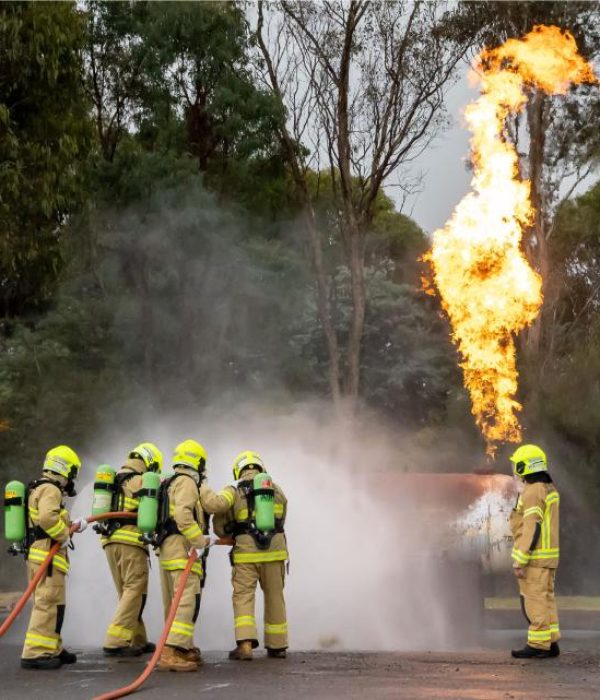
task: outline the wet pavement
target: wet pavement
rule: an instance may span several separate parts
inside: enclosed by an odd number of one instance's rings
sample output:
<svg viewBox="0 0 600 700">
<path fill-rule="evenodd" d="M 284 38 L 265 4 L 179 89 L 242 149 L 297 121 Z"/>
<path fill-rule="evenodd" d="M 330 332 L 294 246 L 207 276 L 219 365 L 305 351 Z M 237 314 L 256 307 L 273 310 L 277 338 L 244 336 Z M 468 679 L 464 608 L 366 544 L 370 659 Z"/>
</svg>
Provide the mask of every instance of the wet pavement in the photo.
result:
<svg viewBox="0 0 600 700">
<path fill-rule="evenodd" d="M 182 674 L 155 672 L 140 691 L 133 696 L 145 700 L 175 700 L 207 697 L 217 700 L 266 700 L 270 699 L 301 700 L 325 699 L 340 700 L 382 698 L 420 700 L 502 700 L 513 699 L 544 700 L 600 698 L 600 648 L 597 635 L 578 636 L 564 643 L 568 648 L 560 658 L 540 661 L 517 661 L 510 658 L 504 649 L 481 649 L 468 652 L 381 653 L 295 652 L 286 661 L 268 659 L 260 651 L 252 663 L 228 662 L 223 652 L 205 653 L 205 666 L 199 672 Z M 84 650 L 76 664 L 57 671 L 25 671 L 18 667 L 20 648 L 2 643 L 0 695 L 1 700 L 33 700 L 37 698 L 91 700 L 97 695 L 130 683 L 143 669 L 145 660 L 107 661 L 95 650 Z M 495 635 L 491 646 L 504 647 L 504 641 L 514 641 Z"/>
</svg>

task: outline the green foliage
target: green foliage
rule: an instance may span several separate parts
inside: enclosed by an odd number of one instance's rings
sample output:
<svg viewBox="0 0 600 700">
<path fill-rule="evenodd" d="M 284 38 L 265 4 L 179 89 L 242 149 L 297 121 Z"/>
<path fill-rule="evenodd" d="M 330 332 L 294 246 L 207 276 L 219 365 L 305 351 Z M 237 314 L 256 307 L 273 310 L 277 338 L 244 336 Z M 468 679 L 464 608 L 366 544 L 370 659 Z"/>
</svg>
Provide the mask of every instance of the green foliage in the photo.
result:
<svg viewBox="0 0 600 700">
<path fill-rule="evenodd" d="M 37 3 L 15 2 L 0 6 L 0 158 L 3 167 L 0 182 L 0 280 L 2 316 L 12 317 L 43 300 L 60 270 L 61 262 L 58 252 L 61 225 L 86 194 L 82 187 L 81 169 L 90 141 L 88 106 L 83 95 L 81 77 L 81 53 L 84 25 L 74 5 L 70 3 Z"/>
</svg>

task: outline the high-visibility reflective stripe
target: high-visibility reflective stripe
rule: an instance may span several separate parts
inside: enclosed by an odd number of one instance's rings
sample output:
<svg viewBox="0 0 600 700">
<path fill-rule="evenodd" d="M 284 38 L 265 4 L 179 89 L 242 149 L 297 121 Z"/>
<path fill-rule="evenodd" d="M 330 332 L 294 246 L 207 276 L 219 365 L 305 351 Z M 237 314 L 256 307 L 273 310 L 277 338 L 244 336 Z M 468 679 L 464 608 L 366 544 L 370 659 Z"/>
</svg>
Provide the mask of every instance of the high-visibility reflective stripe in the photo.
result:
<svg viewBox="0 0 600 700">
<path fill-rule="evenodd" d="M 139 507 L 139 499 L 135 498 L 124 497 L 124 506 L 126 510 L 131 511 L 137 511 Z"/>
<path fill-rule="evenodd" d="M 561 501 L 560 500 L 560 494 L 557 492 L 552 492 L 546 497 L 545 502 L 548 504 Z"/>
<path fill-rule="evenodd" d="M 174 517 L 175 513 L 175 507 L 174 505 L 170 503 L 169 506 L 169 515 L 170 517 Z"/>
<path fill-rule="evenodd" d="M 541 507 L 537 506 L 526 509 L 524 512 L 523 517 L 527 517 L 533 515 L 537 515 L 541 518 L 545 517 L 544 516 L 544 513 Z"/>
<path fill-rule="evenodd" d="M 234 495 L 231 491 L 224 489 L 224 490 L 220 491 L 218 495 L 221 496 L 226 499 L 230 506 L 233 506 L 235 500 L 235 496 Z"/>
<path fill-rule="evenodd" d="M 138 531 L 133 531 L 129 530 L 119 529 L 112 534 L 109 538 L 103 538 L 103 542 L 119 542 L 129 544 L 135 544 L 140 545 L 142 544 L 141 537 L 141 533 Z"/>
<path fill-rule="evenodd" d="M 25 642 L 32 646 L 39 646 L 53 650 L 58 649 L 59 641 L 58 637 L 48 637 L 32 633 L 26 633 Z"/>
<path fill-rule="evenodd" d="M 39 515 L 39 510 L 35 508 L 30 506 L 29 508 L 29 512 L 31 516 L 33 516 L 37 518 Z"/>
<path fill-rule="evenodd" d="M 186 569 L 185 568 L 187 564 L 187 559 L 175 559 L 171 560 L 160 560 L 160 564 L 163 569 L 167 571 L 174 571 Z M 201 576 L 203 572 L 202 566 L 200 562 L 195 562 L 192 566 L 191 571 Z"/>
<path fill-rule="evenodd" d="M 28 560 L 33 563 L 43 563 L 49 551 L 31 547 L 29 551 Z M 64 573 L 68 573 L 70 566 L 68 560 L 59 554 L 57 554 L 53 557 L 52 564 L 56 569 Z"/>
<path fill-rule="evenodd" d="M 133 636 L 133 630 L 120 626 L 111 624 L 108 628 L 107 633 L 111 636 L 117 637 L 126 641 L 130 641 Z"/>
<path fill-rule="evenodd" d="M 239 616 L 234 619 L 234 628 L 247 627 L 256 627 L 256 621 L 254 616 L 245 615 L 243 616 Z"/>
<path fill-rule="evenodd" d="M 534 550 L 529 556 L 530 559 L 539 560 L 548 558 L 549 559 L 555 558 L 559 557 L 559 548 L 554 548 L 552 549 L 542 549 Z"/>
<path fill-rule="evenodd" d="M 511 555 L 513 560 L 520 564 L 527 564 L 529 560 L 529 556 L 526 554 L 515 548 L 513 548 Z"/>
<path fill-rule="evenodd" d="M 265 563 L 286 560 L 288 556 L 286 550 L 273 550 L 275 551 L 263 552 L 235 552 L 234 550 L 233 559 L 234 563 Z"/>
<path fill-rule="evenodd" d="M 48 528 L 46 532 L 51 538 L 55 538 L 61 532 L 66 529 L 66 525 L 63 521 L 59 521 L 54 525 Z"/>
<path fill-rule="evenodd" d="M 288 626 L 287 622 L 283 622 L 285 623 L 275 624 L 265 623 L 265 633 L 270 634 L 287 634 L 288 630 Z"/>
<path fill-rule="evenodd" d="M 558 633 L 560 631 L 558 622 L 557 624 L 554 624 L 550 625 L 550 631 L 554 633 Z"/>
<path fill-rule="evenodd" d="M 181 534 L 185 536 L 186 538 L 191 539 L 195 538 L 202 534 L 202 530 L 195 522 L 194 524 L 182 530 Z"/>
<path fill-rule="evenodd" d="M 194 633 L 194 626 L 186 623 L 182 623 L 177 621 L 174 621 L 171 627 L 170 632 L 172 634 L 177 634 L 188 637 L 193 637 Z"/>
<path fill-rule="evenodd" d="M 549 629 L 544 631 L 528 631 L 528 641 L 539 641 L 537 642 L 550 641 L 551 639 L 551 633 Z"/>
<path fill-rule="evenodd" d="M 280 517 L 283 516 L 284 510 L 284 505 L 282 504 L 275 504 L 274 507 L 274 513 L 276 517 Z"/>
</svg>

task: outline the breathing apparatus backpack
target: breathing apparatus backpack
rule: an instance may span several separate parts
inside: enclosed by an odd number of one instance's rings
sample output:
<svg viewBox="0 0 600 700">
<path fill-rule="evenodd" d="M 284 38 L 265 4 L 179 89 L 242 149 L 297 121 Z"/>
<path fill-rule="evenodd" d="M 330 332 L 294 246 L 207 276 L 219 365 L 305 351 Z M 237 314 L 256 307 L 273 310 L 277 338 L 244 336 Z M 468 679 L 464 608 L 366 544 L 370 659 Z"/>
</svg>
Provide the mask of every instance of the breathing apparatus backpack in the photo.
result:
<svg viewBox="0 0 600 700">
<path fill-rule="evenodd" d="M 37 540 L 49 538 L 48 534 L 39 526 L 31 526 L 29 515 L 29 498 L 31 494 L 38 486 L 48 483 L 63 491 L 56 481 L 46 477 L 30 482 L 27 486 L 22 482 L 17 480 L 10 481 L 6 484 L 4 496 L 4 512 L 5 538 L 10 544 L 8 551 L 13 556 L 20 554 L 27 556 L 31 544 Z"/>
<path fill-rule="evenodd" d="M 275 534 L 285 532 L 281 523 L 275 519 L 275 491 L 272 479 L 268 473 L 260 472 L 251 480 L 244 480 L 238 483 L 237 488 L 241 496 L 246 500 L 248 517 L 245 521 L 228 523 L 225 527 L 225 531 L 235 537 L 244 534 L 252 536 L 257 547 L 262 550 L 268 549 Z"/>
<path fill-rule="evenodd" d="M 125 483 L 135 476 L 140 475 L 136 471 L 124 471 L 116 472 L 110 465 L 100 465 L 96 471 L 93 492 L 92 515 L 103 515 L 110 512 L 118 512 L 124 509 L 124 497 L 123 487 Z M 94 531 L 105 537 L 109 537 L 117 530 L 127 524 L 131 524 L 131 521 L 110 520 L 105 522 L 98 523 L 93 527 Z"/>
</svg>

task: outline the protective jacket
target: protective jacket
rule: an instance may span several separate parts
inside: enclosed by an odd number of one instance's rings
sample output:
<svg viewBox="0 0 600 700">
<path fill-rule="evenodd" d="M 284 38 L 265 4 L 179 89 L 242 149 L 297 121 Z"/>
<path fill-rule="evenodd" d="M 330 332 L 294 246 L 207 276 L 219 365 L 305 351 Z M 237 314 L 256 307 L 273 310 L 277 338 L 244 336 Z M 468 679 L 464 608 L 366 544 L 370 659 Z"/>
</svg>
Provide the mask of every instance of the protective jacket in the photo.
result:
<svg viewBox="0 0 600 700">
<path fill-rule="evenodd" d="M 537 482 L 525 485 L 523 493 L 519 497 L 517 504 L 511 515 L 510 522 L 511 532 L 514 539 L 512 558 L 515 565 L 521 567 L 540 567 L 553 569 L 557 568 L 559 560 L 559 507 L 560 497 L 558 492 L 552 483 Z"/>
<path fill-rule="evenodd" d="M 32 536 L 28 552 L 28 561 L 34 564 L 42 563 L 54 542 L 66 544 L 69 538 L 70 516 L 64 505 L 62 488 L 66 485 L 66 480 L 54 474 L 50 476 L 45 473 L 43 479 L 34 483 L 28 498 L 29 525 Z M 66 547 L 62 547 L 53 558 L 52 567 L 61 572 L 67 574 L 69 570 L 69 563 Z"/>
<path fill-rule="evenodd" d="M 188 475 L 185 470 L 177 469 L 167 490 L 169 502 L 169 520 L 167 527 L 168 534 L 160 545 L 159 558 L 161 568 L 167 571 L 176 571 L 185 569 L 191 548 L 204 548 L 207 542 L 204 536 L 207 531 L 207 525 L 200 501 L 198 485 L 192 476 Z M 196 561 L 191 570 L 202 578 L 203 570 L 201 561 Z"/>
<path fill-rule="evenodd" d="M 128 459 L 116 476 L 115 483 L 121 483 L 117 501 L 117 511 L 123 511 L 137 513 L 139 506 L 139 499 L 135 496 L 142 487 L 142 475 L 145 470 L 144 462 L 140 459 Z M 126 544 L 148 550 L 140 539 L 142 534 L 135 524 L 121 524 L 118 528 L 113 530 L 109 537 L 103 537 L 101 541 L 103 547 L 115 543 Z"/>
<path fill-rule="evenodd" d="M 255 515 L 249 508 L 248 500 L 245 490 L 251 483 L 258 470 L 251 469 L 243 472 L 243 478 L 234 486 L 227 487 L 226 491 L 234 497 L 232 506 L 224 513 L 215 517 L 213 525 L 215 531 L 218 536 L 234 536 L 235 544 L 232 553 L 232 560 L 234 564 L 284 561 L 288 559 L 288 555 L 284 528 L 287 506 L 287 500 L 281 488 L 274 483 L 273 487 L 275 492 L 274 503 L 276 530 L 267 547 L 260 546 L 252 535 L 244 531 Z"/>
<path fill-rule="evenodd" d="M 216 493 L 206 484 L 201 484 L 199 493 L 202 510 L 206 513 L 213 514 L 220 514 L 224 513 L 234 505 L 236 488 L 232 486 L 228 486 Z"/>
</svg>

